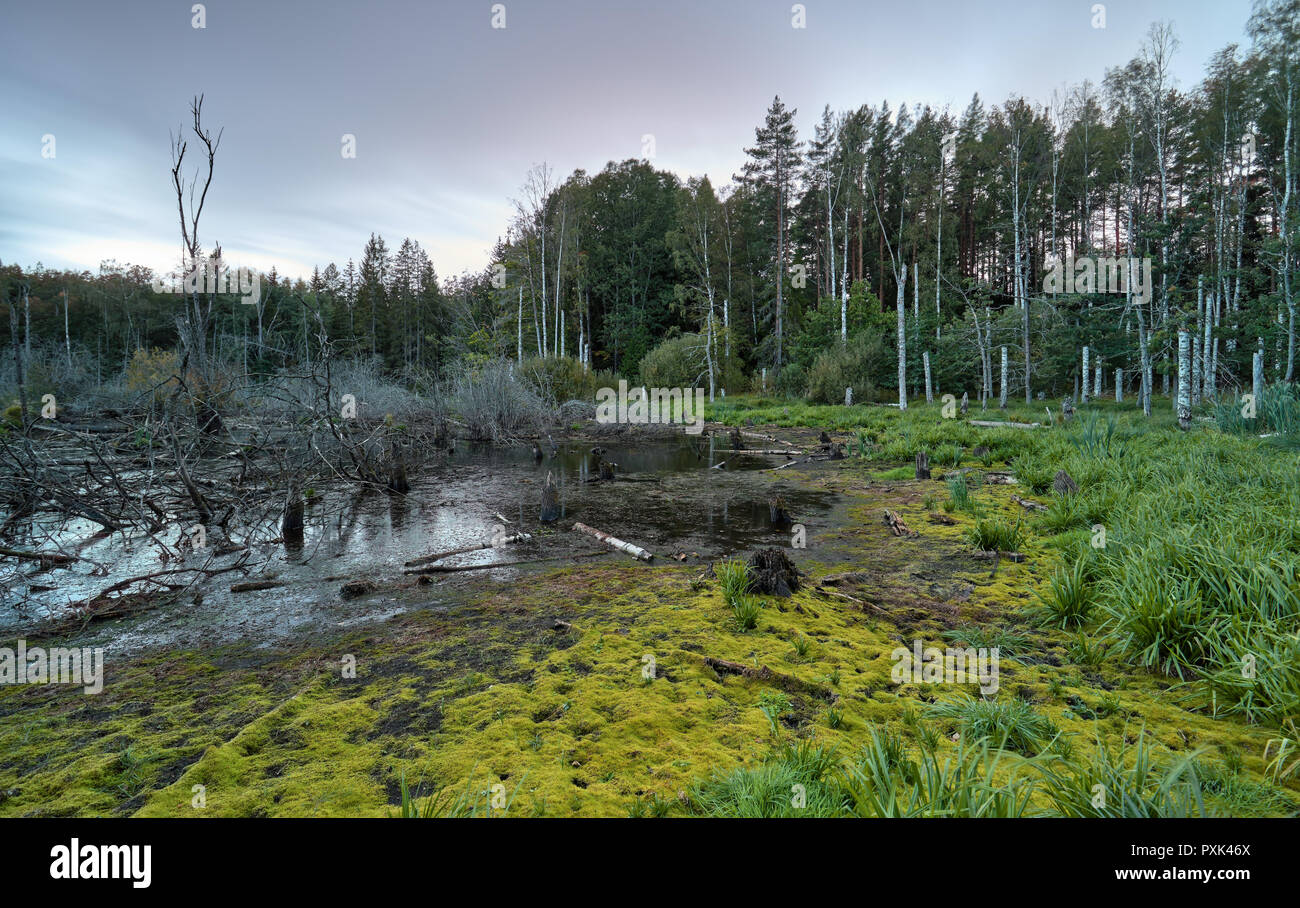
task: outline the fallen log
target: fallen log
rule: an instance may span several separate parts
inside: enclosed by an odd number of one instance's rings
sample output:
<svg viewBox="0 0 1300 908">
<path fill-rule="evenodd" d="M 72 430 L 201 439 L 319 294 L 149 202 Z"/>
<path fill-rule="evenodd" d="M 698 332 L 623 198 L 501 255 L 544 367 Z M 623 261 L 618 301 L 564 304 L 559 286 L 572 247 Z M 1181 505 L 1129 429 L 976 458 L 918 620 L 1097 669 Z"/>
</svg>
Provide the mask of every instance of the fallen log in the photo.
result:
<svg viewBox="0 0 1300 908">
<path fill-rule="evenodd" d="M 839 697 L 834 691 L 771 669 L 765 665 L 756 668 L 745 664 L 728 661 L 705 656 L 704 664 L 720 674 L 733 674 L 755 680 L 771 683 L 787 690 L 806 694 L 834 703 Z"/>
<path fill-rule="evenodd" d="M 496 540 L 464 547 L 409 560 L 404 563 L 404 567 L 414 567 L 429 564 L 451 556 L 479 551 L 501 545 L 524 541 L 532 538 L 530 534 L 524 533 L 518 533 Z"/>
<path fill-rule="evenodd" d="M 41 562 L 42 568 L 58 565 L 70 564 L 79 560 L 77 557 L 59 553 L 50 553 L 32 552 L 4 547 L 0 547 L 0 556 L 12 557 L 22 560 L 33 560 Z"/>
<path fill-rule="evenodd" d="M 505 562 L 491 562 L 482 564 L 445 566 L 436 564 L 412 569 L 405 570 L 404 574 L 425 575 L 440 573 L 452 573 L 494 569 L 522 565 L 535 564 L 563 560 L 570 560 L 579 558 L 603 556 L 609 554 L 605 549 L 600 551 L 581 553 L 573 555 L 553 556 L 534 559 L 528 559 Z M 427 582 L 426 577 L 420 576 L 419 583 Z"/>
<path fill-rule="evenodd" d="M 900 516 L 891 510 L 885 510 L 884 515 L 884 522 L 891 530 L 895 536 L 914 538 L 920 534 L 908 528 Z"/>
<path fill-rule="evenodd" d="M 654 556 L 651 552 L 633 544 L 618 539 L 611 535 L 577 521 L 573 526 L 573 530 L 588 534 L 620 551 L 647 562 L 651 561 Z"/>
<path fill-rule="evenodd" d="M 1047 511 L 1048 507 L 1038 502 L 1022 498 L 1018 496 L 1012 496 L 1012 501 L 1018 504 L 1027 510 L 1036 511 Z"/>
<path fill-rule="evenodd" d="M 975 427 L 988 428 L 1006 428 L 1031 429 L 1040 427 L 1041 423 L 1026 423 L 996 420 L 967 420 L 968 424 Z"/>
<path fill-rule="evenodd" d="M 230 590 L 231 593 L 238 593 L 263 590 L 277 588 L 285 585 L 285 582 L 280 580 L 261 580 L 257 581 L 240 582 L 231 585 Z"/>
<path fill-rule="evenodd" d="M 778 443 L 779 444 L 789 444 L 789 443 L 775 436 L 762 433 L 741 430 L 741 435 L 749 437 L 757 438 Z"/>
<path fill-rule="evenodd" d="M 771 468 L 765 471 L 778 471 L 797 464 L 809 462 L 809 459 L 803 460 L 792 460 L 777 467 Z"/>
<path fill-rule="evenodd" d="M 1006 560 L 1015 563 L 1022 563 L 1027 560 L 1027 556 L 1020 552 L 998 551 L 990 551 L 977 551 L 973 553 L 973 557 L 980 560 Z"/>
<path fill-rule="evenodd" d="M 878 605 L 849 595 L 835 590 L 826 589 L 822 587 L 817 587 L 815 591 L 819 594 L 845 600 L 854 604 L 864 611 L 869 608 L 882 613 L 886 613 L 885 609 Z"/>
<path fill-rule="evenodd" d="M 933 523 L 949 526 L 955 525 L 956 521 L 951 517 L 945 514 L 937 512 L 931 512 L 928 517 L 929 521 Z"/>
</svg>

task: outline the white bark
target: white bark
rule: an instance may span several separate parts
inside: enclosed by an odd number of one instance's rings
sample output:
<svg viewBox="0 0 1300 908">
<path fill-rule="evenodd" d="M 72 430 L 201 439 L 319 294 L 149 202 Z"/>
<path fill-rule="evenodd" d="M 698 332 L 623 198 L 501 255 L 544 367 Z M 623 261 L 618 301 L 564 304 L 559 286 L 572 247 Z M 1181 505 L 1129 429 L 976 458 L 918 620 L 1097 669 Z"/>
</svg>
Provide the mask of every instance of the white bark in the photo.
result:
<svg viewBox="0 0 1300 908">
<path fill-rule="evenodd" d="M 1181 328 L 1178 333 L 1178 380 L 1176 406 L 1176 412 L 1180 428 L 1185 430 L 1191 427 L 1191 340 L 1189 332 Z"/>
<path fill-rule="evenodd" d="M 1008 358 L 1007 349 L 1004 344 L 1001 348 L 1001 374 L 1000 401 L 999 405 L 1001 409 L 1006 409 L 1008 398 Z"/>
<path fill-rule="evenodd" d="M 897 334 L 898 356 L 898 388 L 899 410 L 907 410 L 906 372 L 905 290 L 908 266 L 904 261 L 901 267 L 901 276 L 898 282 L 897 293 Z"/>
</svg>

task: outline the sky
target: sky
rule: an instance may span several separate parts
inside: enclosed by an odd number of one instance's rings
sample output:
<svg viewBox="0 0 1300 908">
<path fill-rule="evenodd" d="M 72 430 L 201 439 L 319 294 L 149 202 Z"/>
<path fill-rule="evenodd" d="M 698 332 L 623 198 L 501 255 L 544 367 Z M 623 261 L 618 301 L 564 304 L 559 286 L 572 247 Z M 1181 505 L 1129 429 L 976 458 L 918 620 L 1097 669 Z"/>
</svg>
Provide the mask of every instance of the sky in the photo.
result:
<svg viewBox="0 0 1300 908">
<path fill-rule="evenodd" d="M 738 171 L 774 94 L 796 110 L 801 137 L 810 137 L 823 108 L 926 103 L 960 113 L 976 91 L 988 105 L 1019 95 L 1044 104 L 1055 90 L 1103 75 L 1136 56 L 1150 22 L 1171 19 L 1181 42 L 1173 70 L 1181 89 L 1196 85 L 1210 56 L 1229 42 L 1246 47 L 1250 0 L 1115 0 L 1105 3 L 1105 27 L 1096 27 L 1095 0 L 804 0 L 802 28 L 789 0 L 459 0 L 298 2 L 294 0 L 212 0 L 203 5 L 203 28 L 195 28 L 194 1 L 41 0 L 0 7 L 0 262 L 95 271 L 104 259 L 167 270 L 180 256 L 179 221 L 171 178 L 170 134 L 188 128 L 190 100 L 203 93 L 204 124 L 224 129 L 199 237 L 205 249 L 220 241 L 227 263 L 307 277 L 315 265 L 359 259 L 370 232 L 382 234 L 392 250 L 408 235 L 427 248 L 441 277 L 487 267 L 492 246 L 505 231 L 528 168 L 546 161 L 560 178 L 580 167 L 595 173 L 609 161 L 646 156 L 646 136 L 653 136 L 653 164 L 683 176 L 706 174 L 719 186 Z M 355 136 L 355 158 L 343 156 L 344 135 Z M 191 134 L 188 174 L 199 164 Z"/>
</svg>

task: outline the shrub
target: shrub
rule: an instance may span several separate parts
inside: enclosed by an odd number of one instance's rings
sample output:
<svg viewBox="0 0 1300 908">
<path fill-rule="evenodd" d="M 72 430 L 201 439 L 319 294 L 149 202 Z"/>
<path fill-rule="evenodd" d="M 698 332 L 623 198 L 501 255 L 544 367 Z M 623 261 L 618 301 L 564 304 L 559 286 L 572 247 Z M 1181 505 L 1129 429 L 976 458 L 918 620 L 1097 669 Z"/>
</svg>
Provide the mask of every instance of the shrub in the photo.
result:
<svg viewBox="0 0 1300 908">
<path fill-rule="evenodd" d="M 530 430 L 535 431 L 542 427 L 552 413 L 550 407 L 529 385 L 522 381 L 506 360 L 492 360 L 475 369 L 463 373 L 452 382 L 450 398 L 453 406 L 474 438 L 501 441 Z"/>
<path fill-rule="evenodd" d="M 850 339 L 847 346 L 836 341 L 817 356 L 808 372 L 807 385 L 807 397 L 814 402 L 831 404 L 844 402 L 845 387 L 853 387 L 853 401 L 862 402 L 869 400 L 874 392 L 874 384 L 871 378 L 885 357 L 881 338 L 859 335 Z"/>
<path fill-rule="evenodd" d="M 603 387 L 617 388 L 620 377 L 612 371 L 587 369 L 584 364 L 571 357 L 531 357 L 518 364 L 518 372 L 525 382 L 542 398 L 552 405 L 559 405 L 568 401 L 577 400 L 594 403 L 597 390 Z"/>
<path fill-rule="evenodd" d="M 701 381 L 707 381 L 707 369 L 705 358 L 703 338 L 697 334 L 687 334 L 663 341 L 648 352 L 641 360 L 639 370 L 641 383 L 649 387 L 670 388 L 674 387 L 693 388 L 699 386 Z"/>
</svg>

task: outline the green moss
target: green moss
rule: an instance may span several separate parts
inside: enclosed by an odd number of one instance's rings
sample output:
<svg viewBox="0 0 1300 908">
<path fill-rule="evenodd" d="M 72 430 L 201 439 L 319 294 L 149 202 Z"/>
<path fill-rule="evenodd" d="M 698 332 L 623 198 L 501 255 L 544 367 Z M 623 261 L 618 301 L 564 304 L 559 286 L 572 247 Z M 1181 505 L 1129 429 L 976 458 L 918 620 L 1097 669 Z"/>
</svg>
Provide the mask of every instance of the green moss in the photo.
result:
<svg viewBox="0 0 1300 908">
<path fill-rule="evenodd" d="M 686 811 L 700 780 L 737 767 L 759 767 L 771 745 L 810 740 L 843 756 L 858 753 L 873 728 L 888 728 L 913 751 L 928 742 L 944 753 L 958 746 L 938 721 L 923 717 L 935 687 L 892 683 L 890 651 L 917 638 L 937 647 L 950 640 L 1018 641 L 1002 654 L 1000 696 L 1020 698 L 1054 726 L 1077 756 L 1132 738 L 1142 726 L 1151 742 L 1175 754 L 1232 753 L 1235 771 L 1213 795 L 1225 812 L 1286 813 L 1293 797 L 1264 779 L 1267 727 L 1218 714 L 1163 676 L 1138 670 L 1095 625 L 1083 629 L 1103 657 L 1097 665 L 1071 664 L 1071 632 L 1031 626 L 1027 614 L 1065 554 L 1080 555 L 1088 530 L 1053 533 L 1011 499 L 1025 487 L 985 484 L 971 488 L 976 513 L 955 512 L 948 526 L 924 502 L 944 485 L 914 480 L 907 464 L 882 472 L 873 454 L 781 473 L 782 480 L 842 494 L 841 520 L 796 556 L 809 581 L 789 599 L 767 597 L 757 629 L 742 634 L 717 580 L 698 581 L 701 567 L 611 560 L 538 574 L 518 583 L 489 586 L 450 613 L 412 612 L 367 631 L 322 635 L 279 650 L 214 649 L 109 660 L 105 691 L 94 698 L 60 687 L 0 689 L 0 815 L 285 816 L 387 816 L 400 810 L 402 780 L 421 798 L 441 791 L 485 809 L 504 791 L 511 814 L 557 816 Z M 1079 483 L 1106 484 L 1108 473 L 1080 461 L 1055 430 L 977 429 L 922 405 L 902 414 L 879 407 L 820 408 L 728 402 L 725 419 L 862 429 L 905 462 L 922 447 L 937 465 L 944 445 L 987 446 L 999 464 L 1029 452 L 1051 468 L 1065 462 Z M 1024 523 L 1023 563 L 978 561 L 964 538 L 978 519 Z M 772 671 L 766 679 L 716 673 L 705 657 Z M 759 703 L 774 692 L 790 700 L 773 727 Z M 887 508 L 921 535 L 894 537 L 882 522 Z M 1134 501 L 1101 497 L 1097 509 L 1133 509 Z M 815 581 L 833 574 L 857 576 L 821 591 Z M 356 678 L 343 678 L 343 656 L 356 657 Z M 1241 456 L 1248 443 L 1232 439 L 1224 457 Z M 195 807 L 195 786 L 203 786 L 204 808 Z"/>
</svg>

